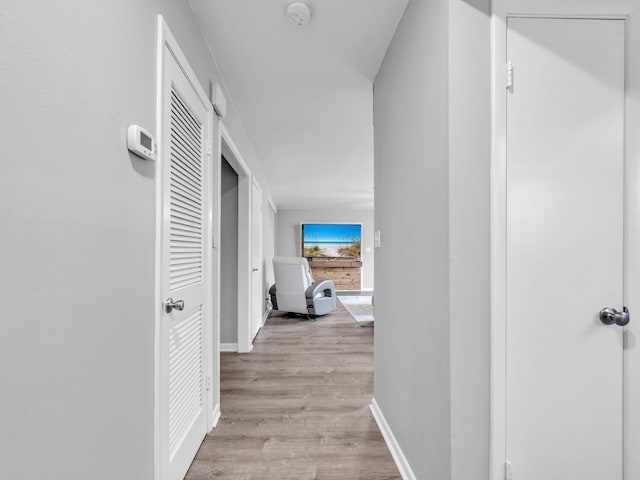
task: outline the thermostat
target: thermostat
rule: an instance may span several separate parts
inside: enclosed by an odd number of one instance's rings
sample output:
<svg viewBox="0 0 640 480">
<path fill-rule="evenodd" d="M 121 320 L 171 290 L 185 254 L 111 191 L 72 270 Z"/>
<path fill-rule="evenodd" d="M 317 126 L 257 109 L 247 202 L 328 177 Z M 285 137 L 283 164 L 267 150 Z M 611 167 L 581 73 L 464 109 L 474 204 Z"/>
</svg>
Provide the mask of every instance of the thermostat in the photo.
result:
<svg viewBox="0 0 640 480">
<path fill-rule="evenodd" d="M 129 125 L 127 132 L 127 144 L 128 148 L 131 152 L 144 159 L 151 160 L 156 160 L 156 153 L 155 142 L 152 136 L 148 132 L 138 125 Z"/>
</svg>

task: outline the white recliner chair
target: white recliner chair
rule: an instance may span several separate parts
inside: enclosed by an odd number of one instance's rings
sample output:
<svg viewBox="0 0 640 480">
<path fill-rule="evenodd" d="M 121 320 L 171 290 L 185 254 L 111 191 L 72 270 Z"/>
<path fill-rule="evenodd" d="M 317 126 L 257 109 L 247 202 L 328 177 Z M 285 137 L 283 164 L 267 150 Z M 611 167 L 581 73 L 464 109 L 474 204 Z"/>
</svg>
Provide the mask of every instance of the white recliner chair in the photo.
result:
<svg viewBox="0 0 640 480">
<path fill-rule="evenodd" d="M 325 315 L 336 310 L 336 293 L 335 286 L 332 280 L 325 280 L 314 283 L 312 277 L 307 259 L 302 257 L 273 257 L 275 283 L 269 290 L 271 301 L 275 310 L 314 316 Z"/>
</svg>

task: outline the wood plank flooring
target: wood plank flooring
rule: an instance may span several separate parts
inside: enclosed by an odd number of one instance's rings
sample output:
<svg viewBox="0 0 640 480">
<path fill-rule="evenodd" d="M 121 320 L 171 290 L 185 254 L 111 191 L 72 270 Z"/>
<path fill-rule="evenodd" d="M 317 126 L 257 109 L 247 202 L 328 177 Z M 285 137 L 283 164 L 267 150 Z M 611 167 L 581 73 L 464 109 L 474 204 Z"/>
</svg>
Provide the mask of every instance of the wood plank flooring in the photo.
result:
<svg viewBox="0 0 640 480">
<path fill-rule="evenodd" d="M 221 354 L 221 419 L 217 427 L 205 439 L 187 475 L 186 480 L 234 479 L 240 480 L 402 480 L 368 407 L 372 397 L 373 377 L 373 328 L 360 327 L 340 305 L 336 313 L 310 321 L 284 317 L 271 317 L 256 339 L 253 352 L 249 354 Z"/>
</svg>

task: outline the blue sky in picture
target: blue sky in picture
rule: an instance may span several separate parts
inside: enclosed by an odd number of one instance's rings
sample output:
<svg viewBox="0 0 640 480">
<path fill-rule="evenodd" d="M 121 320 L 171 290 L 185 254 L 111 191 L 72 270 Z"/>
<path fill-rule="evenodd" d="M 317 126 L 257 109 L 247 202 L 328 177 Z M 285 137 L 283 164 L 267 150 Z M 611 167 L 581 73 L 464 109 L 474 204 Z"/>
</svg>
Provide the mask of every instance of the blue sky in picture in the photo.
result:
<svg viewBox="0 0 640 480">
<path fill-rule="evenodd" d="M 345 224 L 304 224 L 304 243 L 341 243 L 357 241 L 361 241 L 361 225 Z"/>
</svg>

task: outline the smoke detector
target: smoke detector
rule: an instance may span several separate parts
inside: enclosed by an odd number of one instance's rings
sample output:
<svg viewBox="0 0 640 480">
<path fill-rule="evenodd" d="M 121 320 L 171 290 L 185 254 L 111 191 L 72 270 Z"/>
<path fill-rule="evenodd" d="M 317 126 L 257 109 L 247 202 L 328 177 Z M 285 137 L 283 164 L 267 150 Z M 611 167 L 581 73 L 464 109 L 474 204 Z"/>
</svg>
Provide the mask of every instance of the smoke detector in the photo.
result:
<svg viewBox="0 0 640 480">
<path fill-rule="evenodd" d="M 310 7 L 305 3 L 301 1 L 293 1 L 288 4 L 286 10 L 286 14 L 288 18 L 298 26 L 303 27 L 307 25 L 310 21 L 312 13 Z"/>
</svg>

